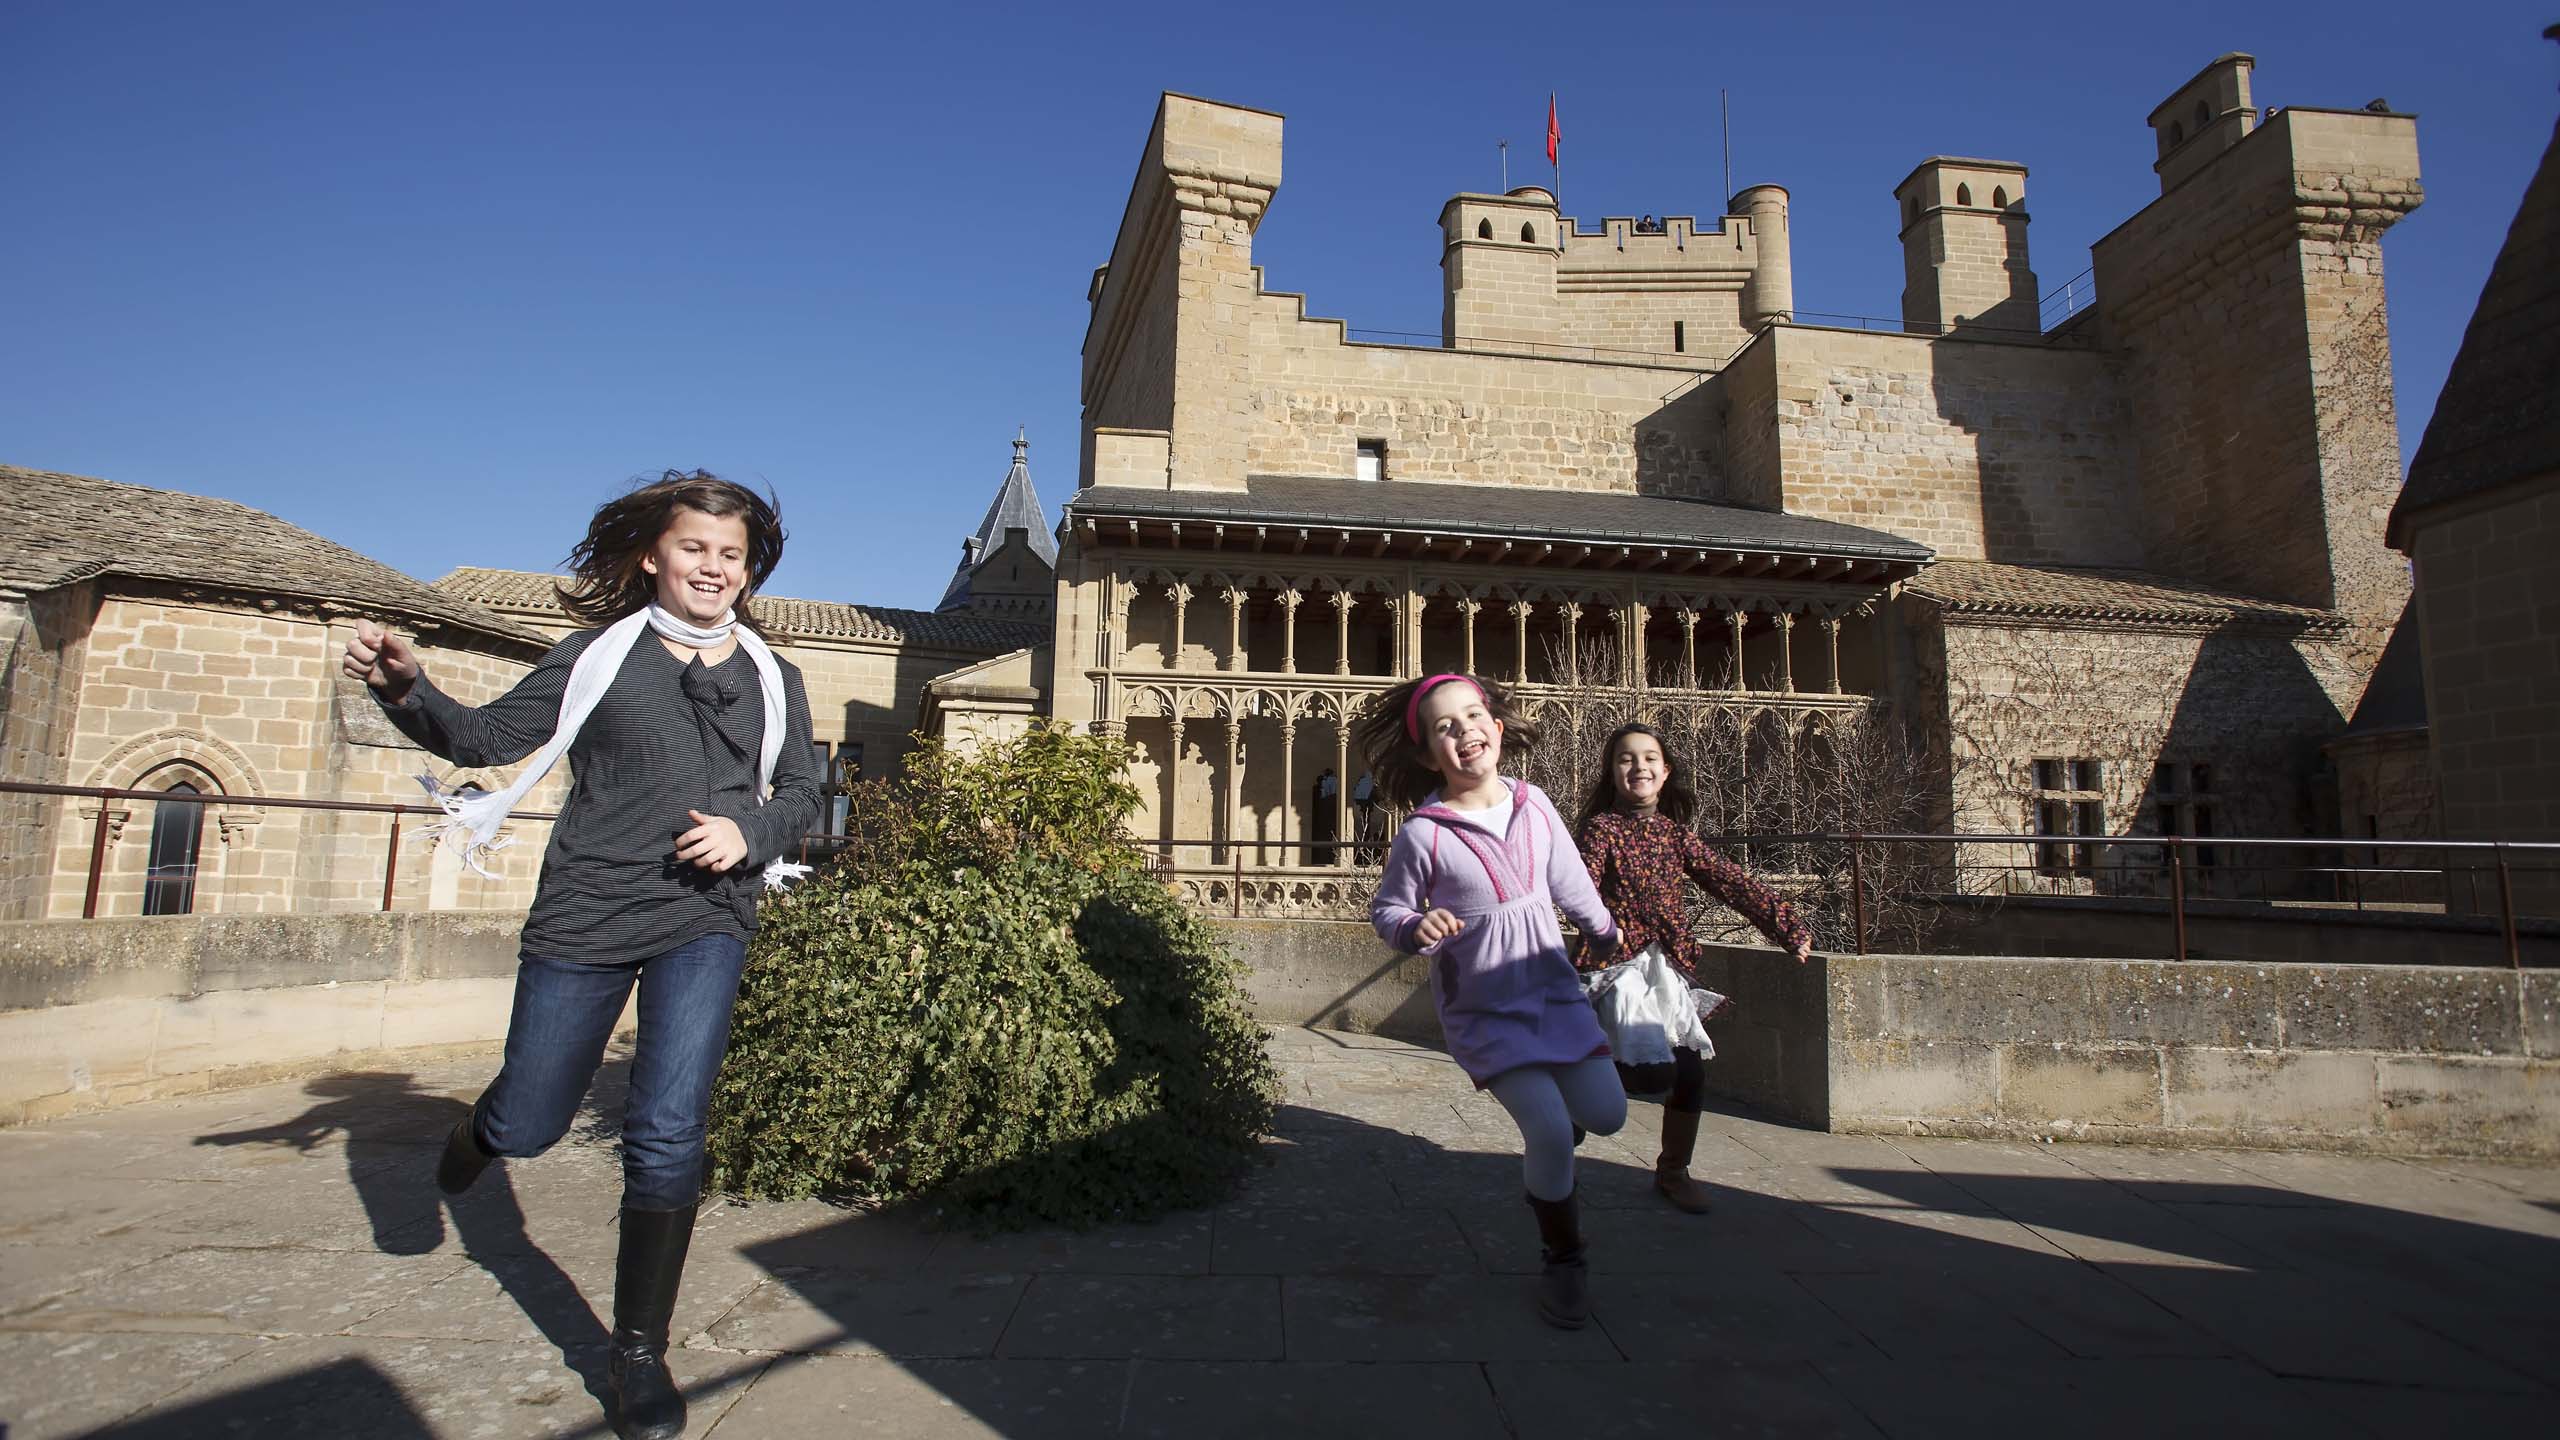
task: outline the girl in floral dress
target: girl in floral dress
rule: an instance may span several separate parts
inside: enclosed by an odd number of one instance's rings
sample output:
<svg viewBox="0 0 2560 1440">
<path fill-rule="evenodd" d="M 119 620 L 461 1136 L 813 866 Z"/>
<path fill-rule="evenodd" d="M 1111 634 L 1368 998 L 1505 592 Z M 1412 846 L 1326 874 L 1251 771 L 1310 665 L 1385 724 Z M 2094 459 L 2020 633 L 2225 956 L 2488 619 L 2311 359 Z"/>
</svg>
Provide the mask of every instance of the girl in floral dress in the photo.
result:
<svg viewBox="0 0 2560 1440">
<path fill-rule="evenodd" d="M 1693 830 L 1694 793 L 1656 730 L 1638 721 L 1618 728 L 1604 747 L 1602 773 L 1585 802 L 1577 828 L 1580 852 L 1592 883 L 1621 931 L 1613 947 L 1586 946 L 1579 962 L 1585 970 L 1598 970 L 1617 958 L 1656 945 L 1684 979 L 1695 981 L 1695 949 L 1687 921 L 1683 880 L 1692 880 L 1801 962 L 1812 952 L 1812 932 L 1792 907 L 1739 866 L 1710 848 Z M 1700 1123 L 1705 1075 L 1703 1056 L 1686 1047 L 1673 1049 L 1673 1075 L 1663 1114 L 1662 1148 L 1655 1167 L 1654 1187 L 1670 1204 L 1691 1214 L 1711 1209 L 1704 1187 L 1688 1175 Z"/>
</svg>

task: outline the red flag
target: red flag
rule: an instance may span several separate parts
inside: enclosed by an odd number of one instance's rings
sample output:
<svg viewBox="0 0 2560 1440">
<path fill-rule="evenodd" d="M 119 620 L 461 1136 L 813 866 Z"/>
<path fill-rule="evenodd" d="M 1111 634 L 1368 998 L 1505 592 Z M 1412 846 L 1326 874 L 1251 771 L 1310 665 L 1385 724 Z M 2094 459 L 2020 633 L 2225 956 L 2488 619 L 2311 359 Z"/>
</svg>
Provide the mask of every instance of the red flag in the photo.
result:
<svg viewBox="0 0 2560 1440">
<path fill-rule="evenodd" d="M 1552 166 L 1557 161 L 1560 138 L 1555 97 L 1551 92 L 1549 114 L 1546 138 L 1546 152 Z"/>
</svg>

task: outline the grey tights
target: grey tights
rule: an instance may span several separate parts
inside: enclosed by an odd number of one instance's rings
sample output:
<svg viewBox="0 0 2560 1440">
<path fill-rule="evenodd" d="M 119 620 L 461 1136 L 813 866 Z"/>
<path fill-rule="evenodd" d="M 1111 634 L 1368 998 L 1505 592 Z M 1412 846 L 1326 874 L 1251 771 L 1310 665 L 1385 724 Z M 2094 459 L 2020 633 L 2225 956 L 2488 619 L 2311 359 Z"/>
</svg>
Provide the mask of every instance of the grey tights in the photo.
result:
<svg viewBox="0 0 2560 1440">
<path fill-rule="evenodd" d="M 1526 1065 L 1494 1076 L 1487 1088 L 1514 1120 L 1524 1139 L 1523 1177 L 1529 1195 L 1542 1200 L 1562 1200 L 1574 1191 L 1574 1127 L 1605 1136 L 1622 1128 L 1627 1114 L 1624 1089 L 1614 1064 L 1606 1056 L 1564 1065 Z"/>
</svg>

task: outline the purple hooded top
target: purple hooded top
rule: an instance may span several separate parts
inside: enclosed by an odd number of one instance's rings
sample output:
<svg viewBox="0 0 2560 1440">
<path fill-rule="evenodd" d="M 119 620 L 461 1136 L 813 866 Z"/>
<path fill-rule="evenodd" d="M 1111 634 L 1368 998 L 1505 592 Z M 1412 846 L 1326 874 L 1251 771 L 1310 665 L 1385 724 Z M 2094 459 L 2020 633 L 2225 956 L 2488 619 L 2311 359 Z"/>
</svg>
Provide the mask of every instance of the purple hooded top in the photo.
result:
<svg viewBox="0 0 2560 1440">
<path fill-rule="evenodd" d="M 1474 813 L 1451 810 L 1434 793 L 1399 830 L 1370 909 L 1380 937 L 1402 952 L 1430 954 L 1433 992 L 1448 1051 L 1480 1088 L 1506 1070 L 1530 1064 L 1570 1064 L 1610 1053 L 1565 945 L 1555 911 L 1559 904 L 1600 949 L 1615 946 L 1617 934 L 1566 826 L 1543 791 L 1523 781 L 1507 780 L 1515 802 L 1506 834 L 1494 835 Z M 1426 949 L 1415 938 L 1425 913 L 1436 907 L 1448 909 L 1465 923 L 1460 933 Z"/>
</svg>

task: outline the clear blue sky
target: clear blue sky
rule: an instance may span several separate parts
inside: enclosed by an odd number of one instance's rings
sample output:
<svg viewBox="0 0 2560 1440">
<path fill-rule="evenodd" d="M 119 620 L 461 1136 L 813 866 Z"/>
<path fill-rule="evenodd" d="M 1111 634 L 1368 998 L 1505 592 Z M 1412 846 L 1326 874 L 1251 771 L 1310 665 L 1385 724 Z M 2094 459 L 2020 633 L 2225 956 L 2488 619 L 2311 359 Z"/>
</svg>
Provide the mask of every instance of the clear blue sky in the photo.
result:
<svg viewBox="0 0 2560 1440">
<path fill-rule="evenodd" d="M 1269 283 L 1363 329 L 1437 330 L 1437 212 L 1449 193 L 1495 186 L 1498 138 L 1513 141 L 1514 182 L 1537 176 L 1547 93 L 1560 95 L 1568 214 L 1719 211 L 1718 86 L 1732 91 L 1734 181 L 1791 187 L 1797 300 L 1804 310 L 1892 316 L 1902 283 L 1891 185 L 1931 152 L 2012 158 L 2028 165 L 2034 263 L 2049 288 L 2086 268 L 2088 245 L 2157 193 L 2145 113 L 2220 51 L 2254 53 L 2258 102 L 2418 111 L 2427 203 L 2386 239 L 2404 448 L 2413 447 L 2560 100 L 2560 47 L 2538 38 L 2550 7 L 2503 0 L 2440 4 L 1832 5 L 1301 4 L 1058 5 L 165 3 L 9 0 L 0 9 L 0 461 L 239 499 L 429 579 L 459 565 L 555 565 L 593 506 L 639 472 L 700 465 L 776 487 L 794 532 L 780 593 L 930 607 L 1027 425 L 1035 478 L 1052 513 L 1073 489 L 1086 280 L 1106 255 L 1158 92 L 1169 88 L 1286 114 L 1286 179 L 1256 243 Z"/>
</svg>

